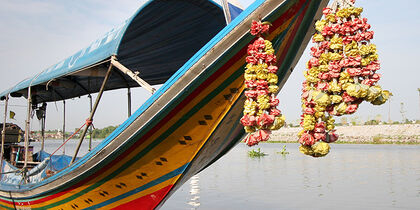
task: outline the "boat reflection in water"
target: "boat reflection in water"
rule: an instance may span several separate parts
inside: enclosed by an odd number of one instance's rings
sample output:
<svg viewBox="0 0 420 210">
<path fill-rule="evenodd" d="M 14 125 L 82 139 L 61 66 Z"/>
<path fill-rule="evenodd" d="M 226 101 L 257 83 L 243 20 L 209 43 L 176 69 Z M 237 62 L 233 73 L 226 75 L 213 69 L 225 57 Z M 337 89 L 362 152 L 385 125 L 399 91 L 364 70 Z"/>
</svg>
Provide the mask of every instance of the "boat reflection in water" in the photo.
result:
<svg viewBox="0 0 420 210">
<path fill-rule="evenodd" d="M 278 153 L 284 144 L 266 143 L 256 146 L 268 155 L 258 159 L 248 157 L 247 152 L 251 149 L 244 144 L 239 144 L 220 160 L 198 174 L 200 178 L 200 209 L 237 209 L 244 210 L 267 209 L 285 210 L 296 209 L 388 209 L 419 209 L 420 203 L 420 145 L 340 144 L 333 145 L 333 152 L 322 158 L 312 158 L 301 153 L 297 150 L 299 143 L 287 143 L 289 154 L 284 156 Z M 180 200 L 187 198 L 190 185 L 184 184 L 166 203 L 161 210 L 180 210 L 189 209 L 187 202 L 181 204 Z"/>
<path fill-rule="evenodd" d="M 191 207 L 191 209 L 198 209 L 200 205 L 200 190 L 199 179 L 199 175 L 194 175 L 190 180 L 190 189 L 189 194 L 190 192 L 190 197 L 191 197 L 189 202 L 188 203 Z"/>
<path fill-rule="evenodd" d="M 160 208 L 173 193 L 192 177 L 218 160 L 240 142 L 245 132 L 239 121 L 242 116 L 245 97 L 244 70 L 248 46 L 255 38 L 248 32 L 253 19 L 271 23 L 270 32 L 266 39 L 272 42 L 278 62 L 278 84 L 281 88 L 291 73 L 315 30 L 311 24 L 322 15 L 322 8 L 327 4 L 328 0 L 257 0 L 240 13 L 231 13 L 228 18 L 220 5 L 208 0 L 181 0 L 171 1 L 149 0 L 132 16 L 125 22 L 73 55 L 0 93 L 0 99 L 8 103 L 9 97 L 23 97 L 27 99 L 27 119 L 25 130 L 30 130 L 31 113 L 46 109 L 46 103 L 63 102 L 63 132 L 66 124 L 65 101 L 85 97 L 92 99 L 90 94 L 97 94 L 90 113 L 85 122 L 80 122 L 78 142 L 72 156 L 55 155 L 67 141 L 48 154 L 42 149 L 35 167 L 31 170 L 28 134 L 25 139 L 25 157 L 22 168 L 0 171 L 14 176 L 0 182 L 0 209 L 113 209 L 149 209 Z M 127 112 L 129 116 L 118 128 L 84 155 L 80 156 L 83 142 L 94 119 L 99 120 L 95 114 L 104 92 L 117 89 L 127 89 Z M 144 104 L 135 107 L 136 111 L 131 113 L 131 89 L 142 86 L 152 94 Z M 199 201 L 198 178 L 191 179 L 191 206 L 203 208 Z M 4 165 L 10 164 L 3 159 Z M 161 85 L 157 91 L 155 85 Z"/>
</svg>

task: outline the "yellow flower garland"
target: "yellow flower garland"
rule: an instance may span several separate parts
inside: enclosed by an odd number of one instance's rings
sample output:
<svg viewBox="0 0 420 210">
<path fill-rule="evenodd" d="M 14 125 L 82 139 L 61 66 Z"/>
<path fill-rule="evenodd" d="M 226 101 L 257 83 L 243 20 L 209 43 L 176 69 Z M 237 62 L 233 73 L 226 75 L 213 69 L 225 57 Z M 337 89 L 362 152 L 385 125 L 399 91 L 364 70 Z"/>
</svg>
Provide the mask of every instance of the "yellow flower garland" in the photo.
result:
<svg viewBox="0 0 420 210">
<path fill-rule="evenodd" d="M 299 148 L 302 153 L 316 157 L 326 156 L 330 148 L 328 143 L 337 140 L 338 136 L 334 132 L 334 117 L 354 113 L 362 101 L 367 101 L 377 105 L 385 103 L 391 94 L 389 91 L 383 90 L 377 83 L 380 77 L 376 72 L 379 68 L 377 49 L 375 44 L 369 43 L 373 36 L 373 32 L 369 31 L 370 25 L 366 23 L 366 18 L 361 18 L 359 14 L 363 13 L 363 8 L 354 7 L 352 2 L 345 0 L 347 2 L 342 5 L 338 1 L 338 7 L 333 9 L 327 8 L 323 11 L 325 18 L 316 22 L 315 26 L 316 32 L 311 39 L 317 44 L 311 49 L 313 58 L 307 62 L 307 70 L 303 72 L 306 81 L 303 83 L 302 106 L 303 115 L 301 125 L 302 129 L 299 133 L 299 142 L 303 145 Z"/>
</svg>

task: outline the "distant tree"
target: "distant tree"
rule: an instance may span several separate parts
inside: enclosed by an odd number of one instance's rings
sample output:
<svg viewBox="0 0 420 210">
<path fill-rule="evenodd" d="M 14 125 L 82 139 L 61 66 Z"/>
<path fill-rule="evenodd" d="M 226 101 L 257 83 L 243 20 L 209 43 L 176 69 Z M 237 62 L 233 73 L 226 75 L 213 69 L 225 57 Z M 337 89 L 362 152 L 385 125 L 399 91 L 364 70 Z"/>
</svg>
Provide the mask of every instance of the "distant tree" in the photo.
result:
<svg viewBox="0 0 420 210">
<path fill-rule="evenodd" d="M 365 122 L 364 125 L 378 125 L 379 123 L 379 121 L 375 120 L 369 120 Z"/>
<path fill-rule="evenodd" d="M 411 124 L 413 122 L 411 120 L 407 119 L 406 118 L 404 124 Z"/>
<path fill-rule="evenodd" d="M 101 129 L 97 129 L 93 130 L 92 134 L 92 138 L 104 138 L 106 137 L 114 131 L 118 126 L 109 126 Z"/>
<path fill-rule="evenodd" d="M 358 125 L 359 123 L 358 124 L 359 118 L 358 116 L 355 116 L 350 119 L 351 120 L 351 124 L 354 125 Z"/>
</svg>

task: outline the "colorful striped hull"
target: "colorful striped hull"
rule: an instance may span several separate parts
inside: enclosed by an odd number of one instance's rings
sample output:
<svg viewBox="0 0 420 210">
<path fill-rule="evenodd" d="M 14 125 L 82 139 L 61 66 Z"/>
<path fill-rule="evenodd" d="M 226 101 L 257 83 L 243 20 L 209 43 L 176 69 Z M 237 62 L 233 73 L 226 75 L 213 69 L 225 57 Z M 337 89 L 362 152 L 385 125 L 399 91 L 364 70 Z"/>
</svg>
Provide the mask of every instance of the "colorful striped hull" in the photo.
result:
<svg viewBox="0 0 420 210">
<path fill-rule="evenodd" d="M 306 45 L 313 30 L 311 25 L 315 17 L 320 17 L 320 8 L 326 5 L 326 1 L 316 0 L 298 0 L 276 1 L 257 1 L 224 29 L 187 63 L 145 104 L 100 145 L 81 159 L 59 173 L 37 184 L 28 185 L 17 189 L 12 186 L 3 186 L 0 195 L 0 208 L 5 209 L 128 209 L 150 209 L 158 207 L 179 187 L 192 176 L 202 170 L 225 154 L 240 141 L 244 134 L 243 127 L 238 123 L 242 115 L 244 82 L 243 77 L 247 44 L 254 39 L 248 32 L 251 21 L 260 17 L 273 24 L 268 39 L 273 40 L 273 46 L 277 49 L 280 87 L 284 84 Z"/>
</svg>

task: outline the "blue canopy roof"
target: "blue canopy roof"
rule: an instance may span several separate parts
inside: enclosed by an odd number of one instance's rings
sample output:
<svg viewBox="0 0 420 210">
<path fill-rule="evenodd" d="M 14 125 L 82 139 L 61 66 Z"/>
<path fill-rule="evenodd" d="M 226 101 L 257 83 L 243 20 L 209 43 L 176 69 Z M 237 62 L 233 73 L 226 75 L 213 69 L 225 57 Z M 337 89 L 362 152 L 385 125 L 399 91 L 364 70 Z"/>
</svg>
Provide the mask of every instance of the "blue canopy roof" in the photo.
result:
<svg viewBox="0 0 420 210">
<path fill-rule="evenodd" d="M 3 100 L 7 94 L 17 97 L 23 96 L 27 97 L 27 88 L 32 85 L 32 99 L 37 103 L 62 100 L 92 93 L 98 92 L 109 63 L 108 59 L 114 54 L 119 62 L 131 70 L 139 72 L 139 76 L 151 85 L 164 83 L 169 77 L 226 25 L 222 8 L 212 1 L 204 0 L 181 0 L 173 1 L 151 0 L 146 3 L 130 18 L 119 26 L 113 29 L 87 47 L 77 52 L 71 56 L 35 75 L 22 81 L 10 89 L 1 93 L 0 98 Z M 127 76 L 114 70 L 105 90 L 140 86 Z M 232 18 L 238 15 L 238 9 L 233 9 Z"/>
</svg>

